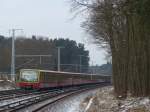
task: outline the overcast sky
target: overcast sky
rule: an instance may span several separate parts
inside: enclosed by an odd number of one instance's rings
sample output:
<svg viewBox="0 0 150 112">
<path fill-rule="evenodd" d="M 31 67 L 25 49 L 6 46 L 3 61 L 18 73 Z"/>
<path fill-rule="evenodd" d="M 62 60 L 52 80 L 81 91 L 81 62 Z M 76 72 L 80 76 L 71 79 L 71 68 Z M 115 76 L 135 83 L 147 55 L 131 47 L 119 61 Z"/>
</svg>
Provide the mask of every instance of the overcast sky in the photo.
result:
<svg viewBox="0 0 150 112">
<path fill-rule="evenodd" d="M 96 48 L 96 46 L 91 44 L 88 40 L 88 36 L 80 26 L 81 22 L 85 19 L 82 17 L 78 17 L 73 20 L 70 20 L 73 16 L 70 11 L 70 6 L 67 0 L 0 0 L 0 5 L 1 3 L 0 10 L 0 34 L 7 36 L 9 35 L 9 29 L 15 28 L 19 28 L 24 29 L 24 31 L 23 35 L 29 36 L 33 35 L 48 36 L 52 38 L 60 38 L 58 37 L 73 39 L 71 40 L 76 40 L 77 42 L 84 43 L 86 48 L 86 49 L 90 51 L 90 57 L 91 59 L 90 64 L 92 60 L 93 61 L 95 65 L 96 64 L 100 65 L 107 62 L 104 60 L 105 54 L 104 50 L 99 50 L 101 49 Z"/>
</svg>

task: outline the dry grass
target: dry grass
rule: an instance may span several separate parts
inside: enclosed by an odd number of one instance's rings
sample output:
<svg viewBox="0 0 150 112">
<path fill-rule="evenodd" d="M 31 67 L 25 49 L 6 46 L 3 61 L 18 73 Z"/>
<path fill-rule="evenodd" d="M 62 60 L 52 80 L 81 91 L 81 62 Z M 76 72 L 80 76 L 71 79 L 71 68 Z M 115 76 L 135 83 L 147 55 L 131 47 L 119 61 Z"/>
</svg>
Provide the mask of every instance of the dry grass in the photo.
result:
<svg viewBox="0 0 150 112">
<path fill-rule="evenodd" d="M 103 88 L 102 88 L 97 92 L 95 96 L 92 97 L 94 98 L 92 103 L 93 104 L 91 104 L 89 109 L 85 112 L 150 112 L 150 102 L 149 98 L 141 97 L 139 98 L 127 97 L 127 99 L 120 99 L 116 98 L 114 94 L 113 89 L 112 87 L 105 87 Z M 84 101 L 84 102 L 88 102 L 90 99 L 90 97 L 87 97 Z"/>
<path fill-rule="evenodd" d="M 141 106 L 137 107 L 134 107 L 126 111 L 129 112 L 150 112 L 150 111 L 147 110 L 145 106 Z"/>
</svg>

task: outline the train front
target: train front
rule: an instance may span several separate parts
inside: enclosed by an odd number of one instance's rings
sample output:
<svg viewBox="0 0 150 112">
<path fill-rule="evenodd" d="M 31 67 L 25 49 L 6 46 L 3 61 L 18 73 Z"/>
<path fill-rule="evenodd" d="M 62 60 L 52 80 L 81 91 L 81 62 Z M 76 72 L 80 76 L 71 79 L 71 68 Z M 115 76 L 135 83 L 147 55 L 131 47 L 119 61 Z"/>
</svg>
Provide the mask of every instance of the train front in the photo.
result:
<svg viewBox="0 0 150 112">
<path fill-rule="evenodd" d="M 39 83 L 39 74 L 38 70 L 28 69 L 23 69 L 21 70 L 20 71 L 19 78 L 17 82 L 17 86 L 20 88 L 25 89 L 38 89 L 40 84 Z"/>
</svg>

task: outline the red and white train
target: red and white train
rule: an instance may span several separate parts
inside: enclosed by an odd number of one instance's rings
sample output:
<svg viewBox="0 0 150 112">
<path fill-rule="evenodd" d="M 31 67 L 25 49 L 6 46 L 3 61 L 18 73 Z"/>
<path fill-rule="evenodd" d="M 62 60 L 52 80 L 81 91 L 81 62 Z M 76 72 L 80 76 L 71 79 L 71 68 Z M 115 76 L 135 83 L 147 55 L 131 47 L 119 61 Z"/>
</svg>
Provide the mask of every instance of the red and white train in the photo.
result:
<svg viewBox="0 0 150 112">
<path fill-rule="evenodd" d="M 107 81 L 107 83 L 110 79 L 110 76 L 103 75 L 105 76 L 99 75 L 95 75 L 80 73 L 63 72 L 51 71 L 46 70 L 32 69 L 21 69 L 17 79 L 16 83 L 19 88 L 24 88 L 39 89 L 43 88 L 58 87 L 68 86 L 77 85 L 85 84 L 96 83 Z"/>
</svg>

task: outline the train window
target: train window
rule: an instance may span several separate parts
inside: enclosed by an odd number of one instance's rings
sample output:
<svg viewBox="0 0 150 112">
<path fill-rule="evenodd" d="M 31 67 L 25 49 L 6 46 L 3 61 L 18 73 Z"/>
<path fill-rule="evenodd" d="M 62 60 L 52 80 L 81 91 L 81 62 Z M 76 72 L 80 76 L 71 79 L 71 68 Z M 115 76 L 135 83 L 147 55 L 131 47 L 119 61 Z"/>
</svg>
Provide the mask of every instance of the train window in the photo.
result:
<svg viewBox="0 0 150 112">
<path fill-rule="evenodd" d="M 40 75 L 39 80 L 40 82 L 44 82 L 44 77 L 43 72 L 39 72 L 39 77 Z"/>
<path fill-rule="evenodd" d="M 50 73 L 48 72 L 41 72 L 41 80 L 44 82 L 50 82 L 52 79 L 52 77 Z"/>
</svg>

